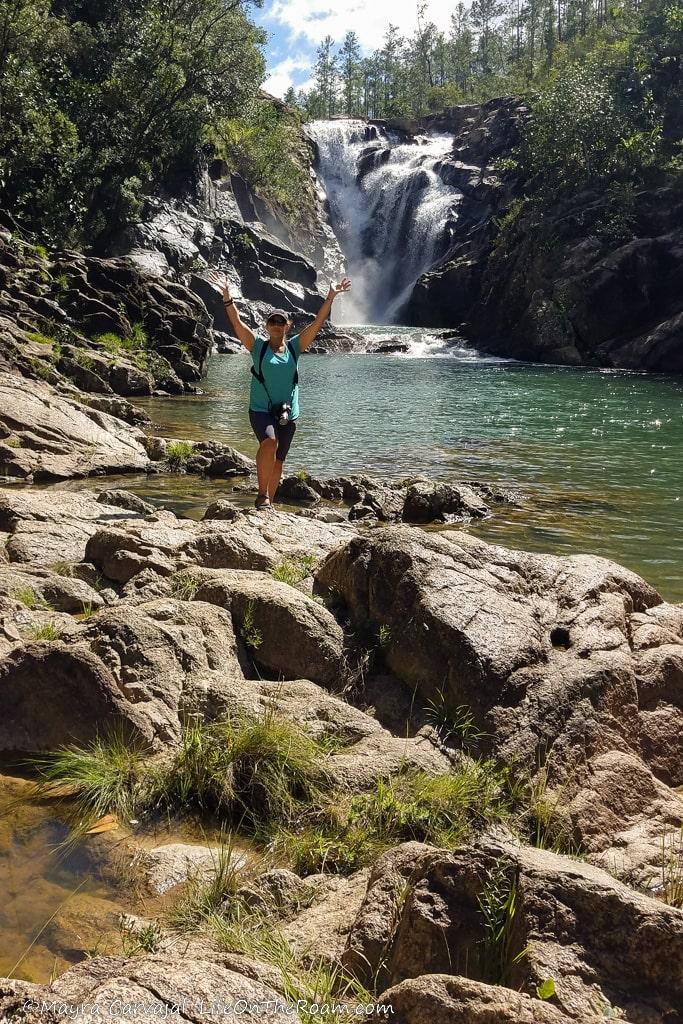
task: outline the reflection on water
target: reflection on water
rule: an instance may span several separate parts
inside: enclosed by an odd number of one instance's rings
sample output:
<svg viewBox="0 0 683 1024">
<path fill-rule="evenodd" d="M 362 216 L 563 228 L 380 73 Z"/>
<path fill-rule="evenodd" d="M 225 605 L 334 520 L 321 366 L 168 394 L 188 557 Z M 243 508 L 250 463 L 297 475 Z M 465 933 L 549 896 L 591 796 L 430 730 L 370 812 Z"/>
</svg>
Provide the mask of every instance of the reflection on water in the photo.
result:
<svg viewBox="0 0 683 1024">
<path fill-rule="evenodd" d="M 362 472 L 395 477 L 420 473 L 443 479 L 484 479 L 517 488 L 524 494 L 524 509 L 502 508 L 493 519 L 469 527 L 481 537 L 511 546 L 562 553 L 595 552 L 615 559 L 647 577 L 670 599 L 683 600 L 683 381 L 679 377 L 612 371 L 535 366 L 444 354 L 441 344 L 430 356 L 349 355 L 305 357 L 300 366 L 302 413 L 288 466 L 323 476 Z M 202 396 L 140 401 L 165 435 L 225 441 L 253 456 L 257 447 L 247 421 L 248 356 L 214 356 Z M 196 481 L 189 486 L 206 495 L 202 504 L 221 490 L 221 484 Z M 391 328 L 392 335 L 415 336 L 409 329 Z M 167 489 L 170 482 L 149 480 L 149 487 Z M 425 340 L 418 336 L 410 351 Z"/>
</svg>

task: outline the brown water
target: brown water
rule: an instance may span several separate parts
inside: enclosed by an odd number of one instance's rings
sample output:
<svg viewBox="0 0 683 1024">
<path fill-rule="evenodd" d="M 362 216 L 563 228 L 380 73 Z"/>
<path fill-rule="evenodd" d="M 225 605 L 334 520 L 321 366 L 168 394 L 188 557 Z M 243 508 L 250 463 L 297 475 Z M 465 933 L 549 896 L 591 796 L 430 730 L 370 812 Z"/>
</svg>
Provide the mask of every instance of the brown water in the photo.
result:
<svg viewBox="0 0 683 1024">
<path fill-rule="evenodd" d="M 172 890 L 165 897 L 151 896 L 134 864 L 139 851 L 173 842 L 206 843 L 208 838 L 196 822 L 170 823 L 136 832 L 125 826 L 101 836 L 87 836 L 76 844 L 63 845 L 70 831 L 65 821 L 67 808 L 63 802 L 36 796 L 32 784 L 21 778 L 0 774 L 0 974 L 43 984 L 89 956 L 131 953 L 136 941 L 121 925 L 120 915 L 132 914 L 152 920 L 160 920 L 176 898 Z"/>
</svg>

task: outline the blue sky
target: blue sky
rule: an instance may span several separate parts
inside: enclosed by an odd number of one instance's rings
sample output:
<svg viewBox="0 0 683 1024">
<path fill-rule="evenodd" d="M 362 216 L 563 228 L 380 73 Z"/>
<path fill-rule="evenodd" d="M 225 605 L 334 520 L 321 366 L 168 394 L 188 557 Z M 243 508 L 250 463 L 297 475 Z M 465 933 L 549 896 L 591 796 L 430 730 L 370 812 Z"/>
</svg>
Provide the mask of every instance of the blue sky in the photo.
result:
<svg viewBox="0 0 683 1024">
<path fill-rule="evenodd" d="M 416 26 L 417 0 L 347 0 L 346 4 L 333 4 L 328 0 L 264 0 L 263 8 L 252 8 L 252 15 L 257 23 L 269 32 L 269 42 L 266 49 L 268 73 L 264 88 L 273 95 L 282 96 L 290 84 L 297 88 L 307 88 L 310 84 L 317 46 L 328 33 L 339 44 L 347 30 L 355 30 L 364 50 L 370 52 L 379 46 L 389 24 L 394 24 L 405 34 L 411 34 Z M 458 0 L 432 0 L 428 4 L 428 17 L 445 29 Z"/>
</svg>

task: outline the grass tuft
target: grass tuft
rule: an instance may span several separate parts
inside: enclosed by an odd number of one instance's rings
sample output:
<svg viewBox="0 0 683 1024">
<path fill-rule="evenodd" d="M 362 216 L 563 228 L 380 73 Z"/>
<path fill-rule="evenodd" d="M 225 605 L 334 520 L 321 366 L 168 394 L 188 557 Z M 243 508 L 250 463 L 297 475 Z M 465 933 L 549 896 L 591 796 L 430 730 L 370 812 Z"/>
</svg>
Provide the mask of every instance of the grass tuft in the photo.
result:
<svg viewBox="0 0 683 1024">
<path fill-rule="evenodd" d="M 67 790 L 74 796 L 76 816 L 83 826 L 110 812 L 122 816 L 132 816 L 146 799 L 146 759 L 139 747 L 131 743 L 120 733 L 112 733 L 105 738 L 98 738 L 88 748 L 64 747 L 53 753 L 32 758 L 31 765 L 39 774 L 38 790 L 48 795 Z"/>
<path fill-rule="evenodd" d="M 285 829 L 271 837 L 273 849 L 293 862 L 294 869 L 304 874 L 326 871 L 347 874 L 367 864 L 382 850 L 405 840 L 417 840 L 452 849 L 467 841 L 479 829 L 491 822 L 508 820 L 511 813 L 510 781 L 506 770 L 498 768 L 492 760 L 465 761 L 450 774 L 437 776 L 418 771 L 408 771 L 388 781 L 379 779 L 372 791 L 344 800 L 339 794 L 322 808 L 317 820 L 305 822 L 297 829 Z"/>
<path fill-rule="evenodd" d="M 241 858 L 235 851 L 232 834 L 221 832 L 219 845 L 214 854 L 214 870 L 208 882 L 198 877 L 191 879 L 169 914 L 169 923 L 178 930 L 183 931 L 194 929 L 213 915 L 219 914 L 226 901 L 234 900 L 237 891 L 242 883 L 244 871 Z"/>
<path fill-rule="evenodd" d="M 676 832 L 672 832 L 662 837 L 661 844 L 661 898 L 668 904 L 676 908 L 683 909 L 683 827 Z"/>
<path fill-rule="evenodd" d="M 466 751 L 474 750 L 478 743 L 486 734 L 475 726 L 472 709 L 466 705 L 451 706 L 444 690 L 440 689 L 434 699 L 429 701 L 426 710 L 426 716 L 438 734 L 443 743 L 455 745 Z"/>
<path fill-rule="evenodd" d="M 276 580 L 294 586 L 306 578 L 311 575 L 318 562 L 314 556 L 306 555 L 295 555 L 285 558 L 272 570 L 271 575 Z"/>
<path fill-rule="evenodd" d="M 55 641 L 59 639 L 61 635 L 61 630 L 53 623 L 45 623 L 29 630 L 29 638 L 35 641 Z"/>
<path fill-rule="evenodd" d="M 517 909 L 517 877 L 512 875 L 513 867 L 501 859 L 494 864 L 488 872 L 484 885 L 478 897 L 479 909 L 483 921 L 484 935 L 479 947 L 480 965 L 483 980 L 490 984 L 501 985 L 509 985 L 511 969 L 529 952 L 525 948 L 514 955 L 514 926 Z"/>
<path fill-rule="evenodd" d="M 167 446 L 166 455 L 169 466 L 173 469 L 181 469 L 194 452 L 194 443 L 187 441 L 175 441 Z"/>
<path fill-rule="evenodd" d="M 174 596 L 181 600 L 190 601 L 194 600 L 199 586 L 198 582 L 189 572 L 178 572 L 171 578 L 171 591 Z"/>
<path fill-rule="evenodd" d="M 31 610 L 42 609 L 51 609 L 50 604 L 43 597 L 36 595 L 35 591 L 30 586 L 16 588 L 11 596 Z"/>
</svg>

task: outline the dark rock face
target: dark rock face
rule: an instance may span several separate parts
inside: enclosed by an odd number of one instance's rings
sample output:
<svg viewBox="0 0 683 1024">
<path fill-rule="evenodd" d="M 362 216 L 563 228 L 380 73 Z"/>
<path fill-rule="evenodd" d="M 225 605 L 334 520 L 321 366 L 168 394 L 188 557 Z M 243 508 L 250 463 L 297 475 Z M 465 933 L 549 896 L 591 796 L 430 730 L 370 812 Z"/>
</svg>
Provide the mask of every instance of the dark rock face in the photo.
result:
<svg viewBox="0 0 683 1024">
<path fill-rule="evenodd" d="M 558 204 L 539 219 L 532 209 L 521 207 L 521 184 L 513 174 L 494 169 L 495 160 L 508 156 L 519 140 L 519 129 L 529 114 L 514 98 L 478 106 L 456 107 L 425 121 L 426 127 L 455 132 L 453 159 L 444 161 L 439 171 L 443 181 L 464 193 L 458 219 L 452 227 L 452 243 L 441 265 L 419 279 L 402 314 L 407 322 L 422 326 L 450 326 L 461 322 L 464 335 L 484 350 L 504 356 L 569 365 L 594 365 L 683 373 L 683 182 L 636 194 L 632 222 L 626 229 L 610 227 L 610 206 L 605 192 L 588 191 Z M 497 221 L 510 212 L 515 219 L 501 235 Z"/>
<path fill-rule="evenodd" d="M 168 393 L 183 393 L 204 375 L 212 344 L 211 320 L 202 302 L 182 284 L 161 280 L 127 259 L 100 259 L 71 252 L 57 252 L 46 260 L 34 252 L 29 244 L 0 241 L 0 352 L 10 364 L 28 377 L 41 377 L 55 384 L 67 379 L 84 391 L 100 395 L 150 395 L 155 389 Z"/>
<path fill-rule="evenodd" d="M 242 319 L 253 328 L 260 326 L 272 306 L 286 309 L 299 327 L 299 320 L 306 322 L 319 311 L 323 296 L 318 286 L 317 271 L 324 271 L 326 281 L 339 272 L 343 260 L 325 213 L 313 189 L 302 200 L 302 224 L 294 231 L 279 211 L 259 198 L 244 179 L 230 171 L 216 160 L 207 171 L 197 171 L 180 184 L 175 195 L 149 200 L 144 221 L 126 230 L 112 244 L 112 253 L 126 254 L 139 266 L 161 278 L 185 282 L 207 307 L 217 330 L 230 336 L 232 328 L 224 310 L 220 290 L 208 281 L 205 272 L 211 266 L 227 271 L 233 294 L 238 297 Z M 307 163 L 312 155 L 303 139 L 301 157 Z M 233 351 L 232 346 L 219 338 L 219 351 Z"/>
</svg>

